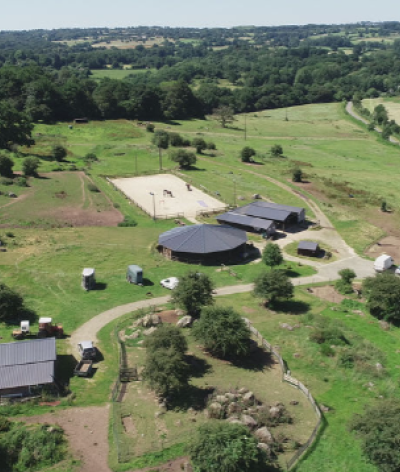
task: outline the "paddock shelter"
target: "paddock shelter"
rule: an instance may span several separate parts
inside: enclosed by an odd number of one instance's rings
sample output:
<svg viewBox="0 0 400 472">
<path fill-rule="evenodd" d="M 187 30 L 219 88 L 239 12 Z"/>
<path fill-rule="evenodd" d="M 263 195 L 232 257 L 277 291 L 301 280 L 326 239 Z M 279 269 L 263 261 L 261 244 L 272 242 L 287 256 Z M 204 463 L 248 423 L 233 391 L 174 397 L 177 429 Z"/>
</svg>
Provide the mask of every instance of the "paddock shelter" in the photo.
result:
<svg viewBox="0 0 400 472">
<path fill-rule="evenodd" d="M 208 265 L 214 265 L 237 262 L 245 258 L 247 237 L 246 232 L 240 229 L 225 225 L 199 224 L 195 225 L 175 228 L 164 233 L 159 236 L 159 249 L 167 259 L 178 260 L 183 262 L 196 263 Z"/>
</svg>

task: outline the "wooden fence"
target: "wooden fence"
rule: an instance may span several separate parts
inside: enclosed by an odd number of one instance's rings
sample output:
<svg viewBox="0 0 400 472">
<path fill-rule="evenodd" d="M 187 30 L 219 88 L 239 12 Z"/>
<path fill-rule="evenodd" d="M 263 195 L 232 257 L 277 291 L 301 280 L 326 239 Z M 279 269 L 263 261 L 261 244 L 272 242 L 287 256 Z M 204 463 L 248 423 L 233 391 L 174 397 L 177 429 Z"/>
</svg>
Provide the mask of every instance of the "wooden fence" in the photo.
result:
<svg viewBox="0 0 400 472">
<path fill-rule="evenodd" d="M 287 461 L 287 470 L 291 469 L 314 442 L 320 430 L 323 420 L 322 414 L 310 391 L 298 380 L 292 376 L 290 371 L 287 367 L 286 362 L 267 340 L 265 340 L 259 331 L 252 326 L 250 320 L 243 318 L 253 335 L 258 339 L 262 346 L 272 354 L 278 361 L 281 367 L 282 373 L 282 380 L 288 383 L 301 391 L 305 396 L 313 408 L 317 418 L 317 423 L 307 441 L 300 447 L 289 461 Z"/>
</svg>

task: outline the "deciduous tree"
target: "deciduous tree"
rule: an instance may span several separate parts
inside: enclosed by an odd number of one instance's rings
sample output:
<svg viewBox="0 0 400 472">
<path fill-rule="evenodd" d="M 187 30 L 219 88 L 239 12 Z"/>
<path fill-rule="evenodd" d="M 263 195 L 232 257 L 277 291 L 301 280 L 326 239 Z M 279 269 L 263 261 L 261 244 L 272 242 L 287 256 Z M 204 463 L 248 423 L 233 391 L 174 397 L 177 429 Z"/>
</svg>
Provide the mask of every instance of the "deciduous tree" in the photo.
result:
<svg viewBox="0 0 400 472">
<path fill-rule="evenodd" d="M 199 316 L 201 309 L 205 306 L 213 304 L 213 298 L 212 294 L 214 287 L 212 280 L 205 274 L 191 271 L 179 279 L 179 284 L 174 290 L 171 300 L 186 311 L 190 316 Z"/>
<path fill-rule="evenodd" d="M 293 297 L 294 288 L 292 283 L 283 270 L 277 270 L 275 269 L 268 272 L 264 272 L 259 275 L 255 281 L 254 292 L 256 297 L 264 298 L 266 302 L 272 304 L 279 298 L 288 299 Z"/>
<path fill-rule="evenodd" d="M 400 322 L 400 279 L 389 273 L 382 273 L 384 274 L 379 274 L 375 277 L 370 277 L 364 280 L 363 287 L 363 292 L 367 298 L 367 305 L 372 316 L 389 321 Z"/>
<path fill-rule="evenodd" d="M 200 318 L 194 325 L 192 329 L 192 333 L 196 339 L 200 341 L 211 353 L 222 358 L 234 356 L 245 356 L 249 353 L 250 341 L 250 332 L 241 316 L 231 307 L 226 308 L 222 307 L 205 307 L 201 312 Z"/>
<path fill-rule="evenodd" d="M 13 177 L 13 169 L 14 163 L 12 159 L 6 155 L 2 154 L 0 154 L 0 176 L 11 178 Z"/>
<path fill-rule="evenodd" d="M 283 258 L 282 253 L 280 248 L 277 244 L 271 243 L 267 243 L 263 250 L 262 257 L 263 262 L 268 266 L 272 268 L 273 267 L 277 266 L 283 263 Z"/>
</svg>

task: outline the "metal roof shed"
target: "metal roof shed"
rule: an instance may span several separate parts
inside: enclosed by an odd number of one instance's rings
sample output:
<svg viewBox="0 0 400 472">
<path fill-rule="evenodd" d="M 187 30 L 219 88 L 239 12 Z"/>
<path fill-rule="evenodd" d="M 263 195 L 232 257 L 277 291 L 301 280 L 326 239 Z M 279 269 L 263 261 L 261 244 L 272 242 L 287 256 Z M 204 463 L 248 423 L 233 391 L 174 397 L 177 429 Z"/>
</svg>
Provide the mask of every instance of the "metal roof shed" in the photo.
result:
<svg viewBox="0 0 400 472">
<path fill-rule="evenodd" d="M 268 234 L 273 234 L 275 231 L 275 225 L 273 221 L 260 218 L 256 218 L 231 211 L 218 216 L 217 221 L 222 224 L 225 223 L 237 227 L 246 231 L 253 231 L 257 232 L 264 231 Z"/>
<path fill-rule="evenodd" d="M 31 386 L 53 383 L 54 379 L 54 365 L 56 358 L 56 349 L 55 338 L 47 338 L 18 342 L 0 344 L 0 395 L 10 395 L 27 393 Z"/>
<path fill-rule="evenodd" d="M 298 245 L 297 252 L 299 255 L 312 256 L 317 256 L 320 251 L 320 249 L 318 243 L 309 241 L 300 241 Z"/>
</svg>

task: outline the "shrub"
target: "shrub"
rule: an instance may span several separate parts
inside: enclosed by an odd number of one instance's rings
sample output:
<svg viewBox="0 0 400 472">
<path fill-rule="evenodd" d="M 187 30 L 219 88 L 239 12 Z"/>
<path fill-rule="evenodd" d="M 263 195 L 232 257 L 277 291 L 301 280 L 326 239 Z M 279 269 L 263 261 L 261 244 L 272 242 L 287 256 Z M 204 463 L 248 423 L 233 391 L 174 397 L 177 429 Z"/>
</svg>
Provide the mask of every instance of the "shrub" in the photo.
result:
<svg viewBox="0 0 400 472">
<path fill-rule="evenodd" d="M 13 185 L 14 182 L 13 179 L 9 178 L 1 178 L 0 180 L 0 184 L 5 186 L 9 186 Z"/>
<path fill-rule="evenodd" d="M 201 154 L 206 148 L 207 150 L 207 145 L 204 139 L 202 138 L 194 138 L 192 141 L 192 146 L 195 147 L 197 153 Z"/>
<path fill-rule="evenodd" d="M 257 440 L 249 434 L 249 430 L 245 426 L 237 424 L 231 424 L 224 422 L 217 421 L 203 424 L 198 430 L 196 436 L 192 438 L 187 449 L 194 467 L 197 472 L 209 472 L 213 470 L 220 472 L 261 472 L 267 470 L 266 462 L 269 462 L 265 452 L 257 446 Z"/>
<path fill-rule="evenodd" d="M 119 223 L 118 224 L 119 227 L 133 227 L 137 226 L 137 222 L 136 221 L 133 217 L 129 216 L 125 216 L 123 221 Z"/>
<path fill-rule="evenodd" d="M 11 423 L 8 419 L 3 416 L 0 416 L 0 433 L 9 431 L 11 427 Z"/>
<path fill-rule="evenodd" d="M 400 451 L 397 438 L 400 436 L 400 401 L 397 399 L 379 400 L 368 407 L 362 415 L 355 415 L 349 426 L 351 431 L 355 432 L 361 439 L 363 452 L 372 463 L 376 465 L 381 472 L 396 472 L 399 470 L 400 458 Z"/>
<path fill-rule="evenodd" d="M 281 145 L 276 144 L 270 148 L 270 153 L 272 157 L 282 157 L 283 155 L 283 149 Z"/>
<path fill-rule="evenodd" d="M 66 148 L 61 145 L 57 144 L 52 147 L 52 155 L 54 159 L 58 162 L 62 162 L 67 155 L 67 151 Z"/>
<path fill-rule="evenodd" d="M 293 172 L 292 179 L 293 182 L 302 182 L 302 180 L 303 174 L 301 169 L 300 168 L 296 168 Z"/>
<path fill-rule="evenodd" d="M 213 142 L 207 142 L 206 145 L 208 150 L 216 150 L 216 144 Z"/>
<path fill-rule="evenodd" d="M 174 350 L 183 354 L 187 351 L 187 342 L 185 337 L 180 329 L 174 326 L 161 325 L 156 331 L 146 338 L 144 343 L 144 347 L 150 351 L 154 351 L 160 349 L 168 349 L 173 348 Z"/>
<path fill-rule="evenodd" d="M 154 132 L 155 126 L 155 125 L 151 123 L 147 123 L 146 126 L 146 131 L 152 133 Z"/>
<path fill-rule="evenodd" d="M 247 146 L 241 150 L 241 158 L 242 162 L 250 162 L 252 161 L 252 157 L 256 155 L 256 151 L 252 148 Z"/>
<path fill-rule="evenodd" d="M 321 354 L 328 357 L 333 357 L 335 354 L 335 352 L 333 348 L 328 344 L 325 344 L 325 343 L 321 345 L 320 350 Z"/>
<path fill-rule="evenodd" d="M 36 176 L 40 163 L 39 159 L 36 157 L 34 157 L 29 156 L 24 159 L 22 167 L 24 175 L 31 176 Z"/>
<path fill-rule="evenodd" d="M 98 161 L 98 159 L 95 153 L 87 153 L 83 158 L 86 163 L 88 163 Z"/>
<path fill-rule="evenodd" d="M 339 328 L 328 325 L 326 326 L 319 326 L 310 334 L 309 339 L 314 342 L 319 344 L 323 344 L 325 343 L 335 345 L 343 345 L 348 343 L 348 342 L 344 334 Z"/>
<path fill-rule="evenodd" d="M 7 237 L 12 238 L 16 237 L 15 236 L 13 232 L 9 231 L 8 231 L 5 233 Z"/>
<path fill-rule="evenodd" d="M 27 180 L 26 178 L 21 176 L 22 177 L 18 177 L 15 181 L 16 185 L 22 187 L 27 187 Z"/>
<path fill-rule="evenodd" d="M 353 292 L 353 289 L 352 284 L 353 280 L 356 276 L 356 273 L 351 269 L 343 269 L 339 271 L 339 274 L 341 278 L 335 283 L 335 287 L 340 293 L 344 294 L 348 294 Z"/>
<path fill-rule="evenodd" d="M 263 250 L 262 255 L 262 259 L 265 264 L 271 268 L 279 265 L 283 263 L 283 258 L 282 253 L 280 248 L 277 244 L 271 243 L 267 243 Z"/>
<path fill-rule="evenodd" d="M 183 145 L 183 138 L 177 133 L 174 132 L 169 134 L 170 144 L 171 146 L 178 147 Z"/>
<path fill-rule="evenodd" d="M 13 176 L 13 169 L 14 163 L 12 159 L 6 155 L 0 154 L 0 176 L 12 178 Z"/>
<path fill-rule="evenodd" d="M 363 283 L 363 294 L 366 294 L 367 300 L 367 306 L 370 311 L 371 315 L 377 318 L 396 322 L 400 321 L 400 279 L 388 273 L 384 273 L 373 277 L 366 278 Z"/>
<path fill-rule="evenodd" d="M 172 152 L 171 151 L 170 157 L 171 161 L 176 162 L 178 163 L 181 168 L 188 168 L 192 166 L 196 163 L 197 159 L 195 154 L 186 150 L 182 149 L 178 149 Z"/>
</svg>

